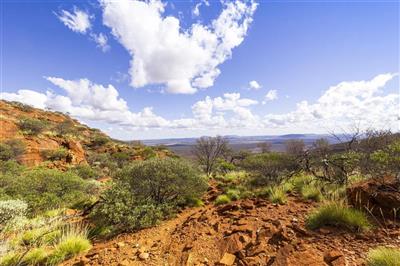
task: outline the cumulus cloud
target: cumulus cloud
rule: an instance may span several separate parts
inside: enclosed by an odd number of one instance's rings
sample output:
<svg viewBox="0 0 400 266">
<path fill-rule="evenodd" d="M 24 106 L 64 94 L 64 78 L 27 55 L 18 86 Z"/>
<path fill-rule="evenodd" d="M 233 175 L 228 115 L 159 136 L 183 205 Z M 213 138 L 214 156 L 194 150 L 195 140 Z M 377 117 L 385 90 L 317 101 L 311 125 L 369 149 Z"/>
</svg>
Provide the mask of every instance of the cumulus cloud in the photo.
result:
<svg viewBox="0 0 400 266">
<path fill-rule="evenodd" d="M 63 90 L 64 94 L 55 94 L 51 92 L 41 93 L 30 90 L 20 90 L 15 93 L 1 92 L 0 98 L 12 101 L 19 101 L 40 108 L 48 108 L 59 111 L 66 112 L 77 118 L 114 124 L 127 130 L 141 128 L 146 129 L 150 128 L 192 130 L 214 130 L 228 132 L 233 129 L 244 130 L 254 130 L 281 129 L 292 132 L 321 132 L 338 127 L 344 127 L 357 121 L 363 127 L 389 128 L 395 130 L 400 130 L 399 123 L 400 97 L 398 93 L 384 93 L 383 88 L 397 75 L 388 73 L 379 75 L 370 80 L 342 82 L 327 89 L 319 99 L 312 103 L 305 101 L 298 102 L 293 111 L 277 114 L 257 114 L 253 108 L 259 104 L 257 100 L 242 97 L 239 93 L 226 93 L 219 97 L 207 97 L 194 103 L 191 108 L 192 115 L 188 118 L 178 119 L 167 119 L 155 113 L 152 107 L 147 107 L 140 111 L 134 112 L 130 110 L 125 100 L 120 97 L 116 88 L 112 84 L 107 86 L 96 84 L 87 79 L 67 80 L 56 77 L 46 77 L 47 80 Z"/>
<path fill-rule="evenodd" d="M 166 91 L 170 93 L 179 93 L 190 94 L 195 93 L 198 89 L 211 87 L 220 72 L 218 66 L 231 57 L 233 49 L 242 43 L 246 34 L 257 6 L 255 2 L 243 2 L 239 0 L 232 2 L 224 2 L 224 8 L 218 17 L 212 21 L 210 25 L 194 24 L 187 30 L 181 29 L 179 18 L 164 15 L 164 4 L 159 0 L 144 2 L 136 0 L 123 0 L 119 1 L 101 0 L 103 12 L 103 23 L 111 29 L 112 33 L 131 55 L 130 69 L 131 85 L 136 88 L 151 84 L 162 84 L 166 86 Z"/>
<path fill-rule="evenodd" d="M 399 129 L 398 119 L 400 107 L 400 102 L 399 94 L 392 93 L 386 95 L 382 95 L 382 91 L 385 85 L 398 74 L 394 74 L 389 73 L 378 75 L 371 80 L 363 81 L 358 81 L 342 82 L 327 89 L 321 97 L 314 103 L 310 103 L 307 101 L 298 102 L 295 110 L 291 112 L 283 114 L 267 114 L 264 118 L 264 123 L 268 126 L 281 126 L 307 128 L 314 130 L 323 126 L 327 128 L 359 122 L 365 127 L 373 127 Z"/>
<path fill-rule="evenodd" d="M 61 12 L 60 13 L 56 13 L 56 15 L 61 22 L 70 29 L 75 32 L 85 34 L 91 27 L 91 16 L 86 12 L 81 10 L 76 7 L 75 6 L 72 12 L 70 12 L 66 10 L 61 10 Z"/>
<path fill-rule="evenodd" d="M 258 90 L 262 87 L 257 81 L 253 80 L 249 82 L 249 88 L 254 90 Z"/>
<path fill-rule="evenodd" d="M 266 104 L 268 101 L 272 101 L 278 99 L 278 94 L 277 90 L 269 90 L 266 95 L 265 94 L 264 101 L 263 100 L 262 104 Z"/>
</svg>

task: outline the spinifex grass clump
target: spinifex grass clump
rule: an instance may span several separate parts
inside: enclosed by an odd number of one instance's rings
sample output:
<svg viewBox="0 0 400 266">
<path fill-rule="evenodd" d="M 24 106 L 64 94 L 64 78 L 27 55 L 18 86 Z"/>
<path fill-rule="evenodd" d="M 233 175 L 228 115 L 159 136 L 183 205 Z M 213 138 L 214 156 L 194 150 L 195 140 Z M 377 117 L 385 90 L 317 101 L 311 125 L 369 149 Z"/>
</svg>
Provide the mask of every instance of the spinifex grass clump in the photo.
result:
<svg viewBox="0 0 400 266">
<path fill-rule="evenodd" d="M 46 262 L 51 265 L 55 265 L 64 260 L 72 257 L 84 252 L 88 251 L 91 247 L 90 241 L 87 239 L 88 232 L 87 228 L 79 225 L 69 225 L 63 232 L 63 234 L 59 241 L 56 245 L 53 251 L 49 256 Z"/>
<path fill-rule="evenodd" d="M 268 189 L 268 198 L 271 202 L 281 204 L 285 204 L 287 201 L 286 191 L 285 191 L 284 187 L 280 186 L 276 186 Z"/>
<path fill-rule="evenodd" d="M 309 217 L 307 221 L 307 226 L 311 229 L 316 229 L 327 225 L 347 228 L 351 230 L 363 230 L 370 229 L 371 225 L 366 216 L 363 212 L 358 210 L 354 209 L 348 207 L 343 204 L 337 203 L 329 203 L 320 207 L 313 213 Z"/>
<path fill-rule="evenodd" d="M 377 247 L 377 248 L 370 250 L 367 255 L 367 265 L 370 266 L 396 266 L 400 265 L 400 249 L 385 247 Z"/>
<path fill-rule="evenodd" d="M 232 201 L 231 200 L 227 195 L 220 195 L 216 198 L 215 203 L 215 205 L 219 205 L 226 204 Z"/>
<path fill-rule="evenodd" d="M 313 200 L 318 202 L 322 200 L 323 198 L 323 196 L 320 190 L 317 186 L 310 184 L 311 185 L 306 185 L 302 187 L 301 192 L 301 194 L 303 198 Z"/>
</svg>

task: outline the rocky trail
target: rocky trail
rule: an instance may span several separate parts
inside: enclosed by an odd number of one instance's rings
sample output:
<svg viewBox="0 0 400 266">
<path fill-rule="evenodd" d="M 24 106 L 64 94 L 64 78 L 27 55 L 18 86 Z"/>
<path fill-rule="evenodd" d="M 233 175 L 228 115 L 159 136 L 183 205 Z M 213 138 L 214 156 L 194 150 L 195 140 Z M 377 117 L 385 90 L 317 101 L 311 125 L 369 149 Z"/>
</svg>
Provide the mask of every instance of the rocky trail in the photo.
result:
<svg viewBox="0 0 400 266">
<path fill-rule="evenodd" d="M 215 206 L 211 203 L 201 207 L 184 210 L 173 219 L 166 221 L 155 227 L 142 230 L 135 233 L 121 235 L 107 242 L 95 243 L 90 251 L 85 255 L 66 262 L 65 265 L 172 265 L 273 265 L 277 266 L 290 265 L 294 266 L 309 265 L 330 265 L 334 266 L 355 265 L 362 265 L 367 251 L 371 248 L 381 245 L 400 247 L 400 228 L 398 224 L 387 224 L 383 227 L 376 227 L 368 232 L 362 233 L 350 232 L 344 229 L 325 227 L 313 232 L 305 228 L 305 221 L 307 216 L 318 204 L 302 200 L 292 194 L 286 205 L 273 204 L 266 200 L 256 198 L 241 200 L 223 206 Z"/>
</svg>

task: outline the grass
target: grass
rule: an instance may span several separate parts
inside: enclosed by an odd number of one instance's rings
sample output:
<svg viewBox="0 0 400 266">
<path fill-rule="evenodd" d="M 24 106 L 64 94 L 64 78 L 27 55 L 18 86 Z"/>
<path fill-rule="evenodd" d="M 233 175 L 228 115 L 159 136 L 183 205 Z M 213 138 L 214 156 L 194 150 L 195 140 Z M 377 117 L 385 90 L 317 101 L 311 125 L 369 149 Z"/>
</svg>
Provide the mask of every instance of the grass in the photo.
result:
<svg viewBox="0 0 400 266">
<path fill-rule="evenodd" d="M 313 182 L 313 177 L 308 175 L 301 174 L 301 175 L 294 176 L 291 180 L 291 182 L 293 185 L 294 190 L 301 192 L 302 188 L 307 185 Z"/>
<path fill-rule="evenodd" d="M 364 213 L 358 210 L 354 209 L 348 207 L 343 204 L 335 203 L 329 203 L 320 207 L 313 213 L 309 216 L 307 222 L 307 226 L 311 229 L 316 229 L 327 225 L 341 227 L 345 227 L 351 230 L 364 230 L 368 229 L 372 226 Z"/>
<path fill-rule="evenodd" d="M 314 185 L 310 184 L 306 185 L 304 185 L 301 190 L 301 194 L 303 198 L 316 201 L 319 202 L 323 200 L 323 196 L 319 188 Z"/>
<path fill-rule="evenodd" d="M 47 253 L 44 248 L 35 248 L 26 253 L 26 254 L 23 258 L 23 262 L 28 265 L 37 265 L 43 263 L 47 256 Z"/>
<path fill-rule="evenodd" d="M 236 189 L 228 189 L 226 193 L 227 196 L 232 200 L 236 200 L 240 199 L 240 191 Z"/>
<path fill-rule="evenodd" d="M 272 187 L 268 189 L 268 198 L 271 202 L 281 204 L 285 204 L 287 201 L 286 191 L 285 191 L 284 187 L 280 186 L 275 186 L 277 187 Z"/>
<path fill-rule="evenodd" d="M 396 266 L 400 265 L 400 250 L 395 248 L 381 247 L 377 247 L 377 248 L 370 250 L 367 255 L 367 265 L 370 266 Z"/>
<path fill-rule="evenodd" d="M 20 257 L 21 255 L 15 252 L 12 251 L 6 254 L 1 258 L 0 259 L 0 266 L 12 266 L 17 264 L 20 259 Z"/>
<path fill-rule="evenodd" d="M 216 204 L 214 205 L 219 205 L 226 204 L 231 202 L 231 200 L 228 196 L 223 194 L 224 195 L 219 195 L 216 199 L 214 203 Z"/>
</svg>

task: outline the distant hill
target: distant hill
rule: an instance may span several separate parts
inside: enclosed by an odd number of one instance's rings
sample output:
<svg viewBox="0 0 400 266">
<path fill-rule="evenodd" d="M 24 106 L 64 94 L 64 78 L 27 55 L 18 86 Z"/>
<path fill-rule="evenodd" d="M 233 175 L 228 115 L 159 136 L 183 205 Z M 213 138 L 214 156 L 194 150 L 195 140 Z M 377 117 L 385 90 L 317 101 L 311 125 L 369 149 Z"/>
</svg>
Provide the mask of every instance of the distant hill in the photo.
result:
<svg viewBox="0 0 400 266">
<path fill-rule="evenodd" d="M 257 144 L 264 142 L 269 142 L 272 146 L 272 150 L 277 151 L 283 151 L 284 149 L 285 142 L 290 139 L 300 139 L 304 141 L 307 147 L 308 146 L 312 145 L 317 139 L 324 138 L 328 140 L 332 144 L 338 143 L 336 139 L 327 134 L 287 134 L 285 135 L 273 135 L 251 136 L 242 136 L 230 135 L 224 136 L 229 142 L 232 149 L 235 150 L 241 150 L 243 149 L 255 152 L 257 151 Z M 193 145 L 195 145 L 197 138 L 170 138 L 168 139 L 162 139 L 142 140 L 143 143 L 150 146 L 155 146 L 162 145 L 166 146 L 173 151 L 178 154 L 184 156 L 190 156 Z"/>
</svg>

